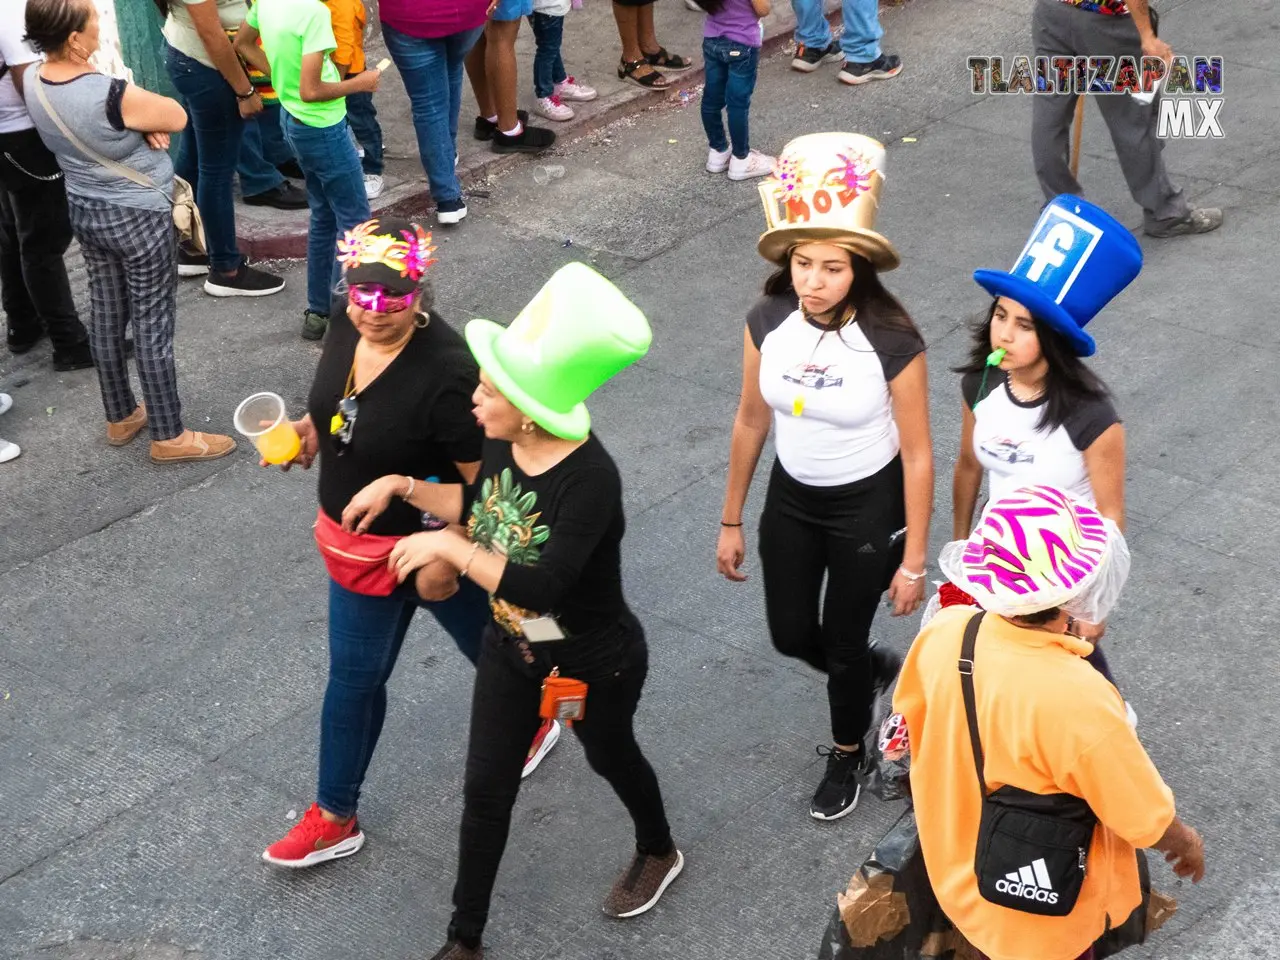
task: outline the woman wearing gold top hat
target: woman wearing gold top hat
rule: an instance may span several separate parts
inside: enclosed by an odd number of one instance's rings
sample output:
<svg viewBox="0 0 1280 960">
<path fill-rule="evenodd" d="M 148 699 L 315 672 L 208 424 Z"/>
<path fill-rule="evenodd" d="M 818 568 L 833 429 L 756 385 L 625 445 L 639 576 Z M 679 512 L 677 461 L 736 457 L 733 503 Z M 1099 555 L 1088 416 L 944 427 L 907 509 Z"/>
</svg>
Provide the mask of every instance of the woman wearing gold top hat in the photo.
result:
<svg viewBox="0 0 1280 960">
<path fill-rule="evenodd" d="M 814 819 L 835 820 L 855 809 L 875 699 L 894 679 L 900 658 L 868 643 L 872 622 L 885 590 L 897 617 L 915 612 L 923 598 L 933 476 L 923 338 L 900 303 L 883 287 L 878 274 L 899 265 L 898 252 L 874 227 L 884 176 L 885 147 L 868 137 L 845 133 L 821 133 L 794 139 L 779 157 L 774 176 L 760 186 L 768 228 L 757 245 L 761 255 L 779 268 L 765 284 L 764 296 L 748 313 L 743 343 L 743 384 L 734 426 L 717 558 L 719 572 L 732 581 L 744 581 L 743 509 L 758 459 L 773 425 L 776 451 L 759 526 L 759 549 L 769 631 L 775 648 L 826 673 L 833 745 L 818 747 L 828 764 L 809 809 Z"/>
</svg>

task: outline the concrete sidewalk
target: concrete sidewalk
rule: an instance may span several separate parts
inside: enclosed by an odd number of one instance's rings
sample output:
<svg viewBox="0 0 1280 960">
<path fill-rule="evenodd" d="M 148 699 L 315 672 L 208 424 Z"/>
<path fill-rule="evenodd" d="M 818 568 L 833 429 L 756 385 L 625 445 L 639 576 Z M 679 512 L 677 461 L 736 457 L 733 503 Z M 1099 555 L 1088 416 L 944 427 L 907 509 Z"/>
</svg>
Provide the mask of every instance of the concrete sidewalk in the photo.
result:
<svg viewBox="0 0 1280 960">
<path fill-rule="evenodd" d="M 570 142 L 615 120 L 662 104 L 695 105 L 703 76 L 701 50 L 704 15 L 687 9 L 682 0 L 658 0 L 655 11 L 658 38 L 667 49 L 693 60 L 690 70 L 668 74 L 673 85 L 666 91 L 651 90 L 617 78 L 620 45 L 611 5 L 607 0 L 588 0 L 580 10 L 572 11 L 566 19 L 563 53 L 568 72 L 600 91 L 597 101 L 572 105 L 577 116 L 565 123 L 535 117 L 532 123 L 554 130 L 561 139 L 546 156 L 561 155 Z M 409 100 L 395 66 L 387 69 L 375 101 L 386 147 L 386 190 L 373 205 L 374 212 L 392 212 L 403 215 L 424 216 L 434 209 L 418 153 Z M 309 211 L 282 211 L 237 203 L 236 218 L 241 251 L 254 260 L 305 257 Z M 495 172 L 521 163 L 532 167 L 538 159 L 520 155 L 500 155 L 472 137 L 472 122 L 478 111 L 468 83 L 459 122 L 459 172 L 465 188 L 483 189 L 478 183 Z M 796 20 L 788 0 L 776 0 L 772 14 L 765 19 L 764 55 L 790 43 Z M 522 27 L 517 45 L 520 108 L 529 109 L 535 100 L 532 85 L 533 35 L 526 22 Z M 375 64 L 387 55 L 373 3 L 369 3 L 370 35 L 366 49 L 368 63 Z M 829 13 L 839 10 L 839 0 L 825 0 Z"/>
</svg>

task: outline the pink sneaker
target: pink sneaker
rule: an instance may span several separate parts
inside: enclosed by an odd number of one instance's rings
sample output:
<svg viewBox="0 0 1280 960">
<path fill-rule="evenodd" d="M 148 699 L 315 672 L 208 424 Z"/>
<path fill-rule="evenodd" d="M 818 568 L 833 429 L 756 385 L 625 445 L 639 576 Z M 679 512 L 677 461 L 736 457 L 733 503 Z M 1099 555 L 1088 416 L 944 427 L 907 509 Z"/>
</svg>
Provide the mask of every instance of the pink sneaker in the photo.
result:
<svg viewBox="0 0 1280 960">
<path fill-rule="evenodd" d="M 590 86 L 578 82 L 575 77 L 570 76 L 555 86 L 554 92 L 561 100 L 582 102 L 591 101 L 598 97 L 598 92 Z"/>
<path fill-rule="evenodd" d="M 566 121 L 572 119 L 576 113 L 564 103 L 558 95 L 554 94 L 552 96 L 538 99 L 534 106 L 534 112 L 548 119 L 555 121 Z"/>
<path fill-rule="evenodd" d="M 561 725 L 555 720 L 544 720 L 531 744 L 522 773 L 522 780 L 532 774 L 558 741 L 561 735 Z"/>
</svg>

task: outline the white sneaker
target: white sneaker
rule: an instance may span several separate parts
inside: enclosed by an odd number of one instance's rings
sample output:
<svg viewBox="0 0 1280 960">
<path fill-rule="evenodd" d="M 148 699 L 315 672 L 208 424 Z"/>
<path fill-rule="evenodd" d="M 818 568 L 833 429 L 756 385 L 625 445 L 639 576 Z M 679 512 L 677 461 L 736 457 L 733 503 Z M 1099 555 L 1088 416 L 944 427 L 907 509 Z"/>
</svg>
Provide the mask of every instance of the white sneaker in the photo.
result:
<svg viewBox="0 0 1280 960">
<path fill-rule="evenodd" d="M 543 722 L 529 749 L 521 775 L 522 779 L 526 778 L 534 772 L 546 756 L 557 743 L 561 735 L 561 724 L 557 721 L 551 720 Z"/>
<path fill-rule="evenodd" d="M 728 166 L 728 179 L 736 181 L 740 181 L 768 175 L 773 172 L 775 161 L 773 157 L 751 150 L 746 158 L 739 159 L 735 156 L 730 158 Z"/>
<path fill-rule="evenodd" d="M 441 224 L 456 224 L 462 221 L 467 215 L 468 211 L 465 204 L 460 200 L 453 204 L 449 204 L 451 209 L 441 209 L 438 205 L 436 212 L 437 221 Z"/>
<path fill-rule="evenodd" d="M 548 119 L 555 121 L 566 121 L 572 119 L 575 114 L 571 108 L 564 104 L 558 95 L 554 94 L 548 97 L 538 98 L 534 106 L 534 112 Z"/>
<path fill-rule="evenodd" d="M 382 193 L 384 189 L 384 179 L 382 175 L 372 174 L 364 174 L 364 180 L 365 192 L 369 200 L 377 199 Z"/>
<path fill-rule="evenodd" d="M 555 86 L 554 94 L 564 101 L 570 101 L 583 102 L 595 100 L 598 96 L 597 90 L 585 84 L 578 82 L 574 76 L 568 76 L 565 80 Z"/>
<path fill-rule="evenodd" d="M 722 173 L 729 169 L 731 159 L 732 155 L 731 150 L 727 149 L 723 152 L 709 149 L 706 165 L 706 172 L 714 174 Z"/>
<path fill-rule="evenodd" d="M 21 454 L 21 450 L 18 445 L 0 438 L 0 463 L 8 462 L 16 458 Z"/>
<path fill-rule="evenodd" d="M 9 395 L 4 393 L 0 393 L 0 415 L 6 412 L 12 407 L 13 403 L 12 397 Z"/>
</svg>

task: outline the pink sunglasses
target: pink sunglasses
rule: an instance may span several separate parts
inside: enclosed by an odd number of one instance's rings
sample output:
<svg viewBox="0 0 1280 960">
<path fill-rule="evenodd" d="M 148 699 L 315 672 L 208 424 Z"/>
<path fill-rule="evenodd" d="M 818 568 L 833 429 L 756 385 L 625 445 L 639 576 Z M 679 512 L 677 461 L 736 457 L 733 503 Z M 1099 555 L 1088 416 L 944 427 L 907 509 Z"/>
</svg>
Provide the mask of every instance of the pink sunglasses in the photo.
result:
<svg viewBox="0 0 1280 960">
<path fill-rule="evenodd" d="M 398 295 L 389 295 L 385 288 L 377 285 L 349 286 L 348 293 L 349 303 L 359 308 L 385 314 L 396 313 L 409 309 L 417 293 Z"/>
</svg>

